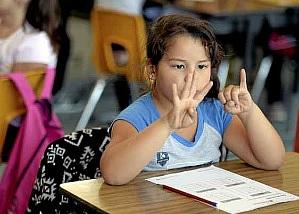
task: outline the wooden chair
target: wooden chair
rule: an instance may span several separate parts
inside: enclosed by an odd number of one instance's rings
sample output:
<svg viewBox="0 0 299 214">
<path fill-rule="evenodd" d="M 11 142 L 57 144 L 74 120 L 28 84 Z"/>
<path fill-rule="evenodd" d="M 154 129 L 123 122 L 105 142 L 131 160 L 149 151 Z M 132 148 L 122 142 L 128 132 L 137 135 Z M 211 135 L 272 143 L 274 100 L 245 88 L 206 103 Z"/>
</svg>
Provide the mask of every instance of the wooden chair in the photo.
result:
<svg viewBox="0 0 299 214">
<path fill-rule="evenodd" d="M 142 16 L 132 15 L 96 7 L 93 10 L 91 14 L 91 19 L 93 39 L 93 60 L 99 77 L 92 92 L 76 127 L 76 131 L 85 128 L 101 96 L 106 84 L 107 78 L 107 74 L 121 74 L 126 76 L 128 80 L 134 81 L 142 79 L 141 71 L 145 56 L 145 25 Z M 112 45 L 118 45 L 123 46 L 128 55 L 128 59 L 127 64 L 123 65 L 116 64 L 113 54 Z"/>
<path fill-rule="evenodd" d="M 0 164 L 2 161 L 2 150 L 4 145 L 7 129 L 10 122 L 16 117 L 24 114 L 26 110 L 24 104 L 20 95 L 16 89 L 14 85 L 9 78 L 4 75 L 0 77 L 0 101 L 1 105 L 0 116 Z M 26 76 L 29 82 L 34 90 L 36 94 L 40 94 L 43 84 L 44 76 L 45 72 L 42 70 L 35 70 L 26 72 Z"/>
</svg>

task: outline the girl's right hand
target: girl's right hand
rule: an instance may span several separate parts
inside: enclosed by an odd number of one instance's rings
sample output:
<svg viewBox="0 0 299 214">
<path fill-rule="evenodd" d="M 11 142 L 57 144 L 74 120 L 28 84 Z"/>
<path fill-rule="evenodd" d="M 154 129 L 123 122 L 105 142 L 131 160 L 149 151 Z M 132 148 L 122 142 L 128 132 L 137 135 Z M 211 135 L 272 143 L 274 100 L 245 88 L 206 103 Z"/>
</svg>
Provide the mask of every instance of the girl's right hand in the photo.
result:
<svg viewBox="0 0 299 214">
<path fill-rule="evenodd" d="M 173 129 L 177 129 L 189 127 L 191 125 L 196 121 L 197 114 L 196 109 L 198 105 L 204 98 L 212 87 L 213 83 L 212 81 L 209 81 L 202 90 L 197 90 L 196 87 L 197 82 L 195 76 L 195 71 L 191 71 L 193 72 L 188 73 L 187 79 L 183 89 L 179 95 L 178 91 L 178 87 L 175 83 L 172 85 L 173 93 L 173 107 L 166 116 L 165 120 L 166 119 L 170 128 Z"/>
</svg>

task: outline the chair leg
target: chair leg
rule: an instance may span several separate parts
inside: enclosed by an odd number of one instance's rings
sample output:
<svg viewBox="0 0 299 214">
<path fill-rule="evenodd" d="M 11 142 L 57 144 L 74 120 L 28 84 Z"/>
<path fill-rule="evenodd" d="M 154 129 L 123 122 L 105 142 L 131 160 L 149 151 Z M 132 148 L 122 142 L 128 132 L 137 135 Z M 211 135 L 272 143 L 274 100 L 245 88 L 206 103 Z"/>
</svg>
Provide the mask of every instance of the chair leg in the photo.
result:
<svg viewBox="0 0 299 214">
<path fill-rule="evenodd" d="M 258 102 L 265 84 L 266 79 L 268 75 L 272 64 L 272 60 L 273 60 L 271 56 L 267 56 L 262 59 L 260 66 L 255 79 L 254 82 L 251 92 L 252 97 L 255 102 Z"/>
<path fill-rule="evenodd" d="M 89 121 L 91 116 L 94 111 L 97 104 L 103 92 L 106 85 L 106 80 L 101 78 L 102 79 L 98 79 L 92 92 L 84 109 L 76 126 L 75 130 L 80 130 L 85 128 Z"/>
</svg>

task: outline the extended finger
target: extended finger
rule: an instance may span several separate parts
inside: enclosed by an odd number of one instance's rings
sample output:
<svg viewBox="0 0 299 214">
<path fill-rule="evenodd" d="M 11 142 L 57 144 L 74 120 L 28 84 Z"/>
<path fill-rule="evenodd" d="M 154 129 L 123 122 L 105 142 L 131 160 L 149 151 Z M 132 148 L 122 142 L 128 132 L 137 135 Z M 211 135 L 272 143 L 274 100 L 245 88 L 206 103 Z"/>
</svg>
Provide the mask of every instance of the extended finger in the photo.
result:
<svg viewBox="0 0 299 214">
<path fill-rule="evenodd" d="M 187 77 L 187 79 L 184 85 L 183 92 L 182 90 L 181 98 L 185 98 L 189 96 L 190 92 L 190 88 L 192 84 L 193 79 L 193 75 L 194 71 L 190 71 L 192 72 L 188 72 Z"/>
<path fill-rule="evenodd" d="M 241 69 L 240 74 L 240 88 L 245 89 L 247 90 L 246 73 L 245 69 Z"/>
<path fill-rule="evenodd" d="M 172 84 L 173 96 L 173 104 L 176 104 L 179 100 L 178 93 L 177 84 L 173 83 L 175 84 Z"/>
<path fill-rule="evenodd" d="M 193 97 L 195 96 L 198 82 L 198 77 L 196 74 L 195 76 L 196 72 L 193 72 L 192 85 L 191 83 L 190 96 L 191 98 L 195 98 Z"/>
<path fill-rule="evenodd" d="M 209 81 L 202 90 L 198 91 L 197 92 L 194 97 L 194 99 L 199 100 L 203 100 L 203 99 L 207 94 L 209 92 L 213 85 L 213 82 L 211 81 Z"/>
</svg>

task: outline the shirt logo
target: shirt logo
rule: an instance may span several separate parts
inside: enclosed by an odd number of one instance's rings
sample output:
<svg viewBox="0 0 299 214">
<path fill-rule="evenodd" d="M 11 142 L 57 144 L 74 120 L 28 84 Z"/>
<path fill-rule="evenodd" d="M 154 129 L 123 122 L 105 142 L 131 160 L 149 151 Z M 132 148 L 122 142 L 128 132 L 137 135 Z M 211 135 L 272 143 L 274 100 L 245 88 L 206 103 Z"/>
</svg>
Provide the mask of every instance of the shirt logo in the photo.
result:
<svg viewBox="0 0 299 214">
<path fill-rule="evenodd" d="M 157 164 L 162 165 L 160 166 L 164 166 L 167 162 L 169 159 L 169 154 L 166 152 L 158 152 L 157 155 Z"/>
</svg>

